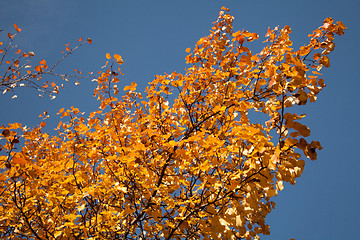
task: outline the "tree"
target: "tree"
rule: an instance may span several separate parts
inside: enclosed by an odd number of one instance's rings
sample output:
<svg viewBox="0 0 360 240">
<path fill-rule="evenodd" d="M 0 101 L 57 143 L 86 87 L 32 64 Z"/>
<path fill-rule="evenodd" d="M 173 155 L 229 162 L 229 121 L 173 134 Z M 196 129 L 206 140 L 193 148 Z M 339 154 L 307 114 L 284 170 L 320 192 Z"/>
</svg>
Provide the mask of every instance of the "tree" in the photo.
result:
<svg viewBox="0 0 360 240">
<path fill-rule="evenodd" d="M 314 161 L 317 157 L 316 151 L 322 148 L 318 141 L 308 141 L 310 129 L 299 122 L 305 115 L 297 113 L 302 109 L 296 106 L 314 102 L 325 84 L 319 72 L 322 68 L 331 66 L 328 55 L 334 48 L 334 34 L 342 35 L 346 27 L 340 22 L 334 22 L 330 17 L 310 35 L 310 43 L 296 51 L 291 48 L 290 27 L 268 29 L 266 35 L 266 45 L 260 53 L 254 55 L 247 46 L 260 36 L 246 31 L 234 31 L 232 27 L 233 17 L 227 13 L 229 9 L 223 8 L 209 35 L 200 39 L 192 51 L 188 47 L 186 60 L 190 65 L 183 74 L 175 72 L 158 76 L 147 86 L 145 98 L 136 89 L 136 82 L 124 88 L 124 96 L 117 97 L 120 91 L 116 84 L 119 80 L 123 61 L 120 55 L 105 54 L 110 62 L 97 79 L 98 85 L 94 92 L 99 101 L 100 109 L 91 113 L 86 119 L 78 108 L 60 109 L 59 114 L 62 119 L 57 126 L 58 135 L 52 136 L 43 132 L 43 123 L 31 130 L 23 129 L 20 122 L 1 127 L 3 144 L 1 153 L 0 224 L 2 238 L 51 239 L 258 239 L 260 234 L 271 234 L 264 218 L 276 207 L 270 199 L 282 190 L 284 181 L 295 185 L 295 179 L 301 175 L 305 165 L 304 156 Z M 252 116 L 260 114 L 268 118 L 264 123 L 252 122 Z"/>
</svg>

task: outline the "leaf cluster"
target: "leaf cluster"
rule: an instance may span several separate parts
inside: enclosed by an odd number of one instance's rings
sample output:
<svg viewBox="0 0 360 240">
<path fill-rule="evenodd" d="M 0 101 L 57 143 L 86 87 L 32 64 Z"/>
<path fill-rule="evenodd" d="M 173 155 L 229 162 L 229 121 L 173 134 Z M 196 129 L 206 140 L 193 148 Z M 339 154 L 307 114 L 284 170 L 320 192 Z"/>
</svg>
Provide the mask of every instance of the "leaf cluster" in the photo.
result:
<svg viewBox="0 0 360 240">
<path fill-rule="evenodd" d="M 90 76 L 82 76 L 80 71 L 74 68 L 75 74 L 66 74 L 57 72 L 56 69 L 60 63 L 64 61 L 67 57 L 75 52 L 78 48 L 87 43 L 89 44 L 93 43 L 91 39 L 84 40 L 81 38 L 76 41 L 78 42 L 74 47 L 70 47 L 70 43 L 65 44 L 65 49 L 62 53 L 62 55 L 55 64 L 49 66 L 45 59 L 35 61 L 36 57 L 34 51 L 22 51 L 16 43 L 16 38 L 22 29 L 15 24 L 14 23 L 15 32 L 14 34 L 8 33 L 7 38 L 4 42 L 0 41 L 0 91 L 4 94 L 10 92 L 16 93 L 16 91 L 19 87 L 29 87 L 34 89 L 38 92 L 40 97 L 47 95 L 54 100 L 59 92 L 60 87 L 63 88 L 63 83 L 60 84 L 55 81 L 43 80 L 49 78 L 56 79 L 61 79 L 65 81 L 69 81 L 68 78 L 84 78 Z M 11 98 L 18 98 L 15 93 Z"/>
</svg>

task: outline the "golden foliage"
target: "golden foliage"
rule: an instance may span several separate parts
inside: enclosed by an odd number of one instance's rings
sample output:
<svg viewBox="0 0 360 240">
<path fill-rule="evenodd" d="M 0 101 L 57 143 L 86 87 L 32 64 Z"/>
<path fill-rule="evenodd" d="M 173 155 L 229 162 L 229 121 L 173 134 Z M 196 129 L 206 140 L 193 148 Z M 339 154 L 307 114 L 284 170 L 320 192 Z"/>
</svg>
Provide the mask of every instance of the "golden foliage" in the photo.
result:
<svg viewBox="0 0 360 240">
<path fill-rule="evenodd" d="M 175 72 L 157 76 L 146 89 L 146 99 L 136 89 L 136 82 L 124 88 L 124 96 L 117 98 L 118 89 L 116 83 L 121 72 L 118 65 L 124 62 L 116 53 L 112 64 L 100 72 L 94 94 L 100 101 L 100 110 L 92 112 L 86 119 L 78 108 L 62 109 L 58 112 L 62 119 L 58 125 L 59 135 L 51 137 L 42 131 L 42 125 L 29 131 L 17 123 L 1 128 L 4 143 L 0 160 L 1 175 L 0 180 L 0 224 L 3 237 L 15 236 L 42 239 L 237 239 L 254 239 L 260 234 L 269 234 L 269 228 L 264 218 L 276 207 L 271 198 L 284 188 L 283 182 L 295 183 L 295 179 L 301 176 L 305 163 L 301 156 L 316 160 L 316 149 L 321 149 L 320 142 L 304 140 L 310 135 L 310 129 L 298 121 L 305 116 L 296 112 L 299 108 L 286 111 L 290 107 L 315 101 L 317 95 L 325 85 L 319 74 L 322 65 L 329 67 L 328 52 L 333 50 L 334 33 L 342 36 L 345 26 L 340 22 L 335 23 L 328 17 L 322 26 L 309 35 L 310 43 L 295 51 L 290 40 L 291 27 L 268 29 L 266 35 L 266 45 L 260 53 L 254 55 L 248 47 L 249 43 L 259 38 L 258 34 L 245 31 L 234 32 L 232 28 L 233 17 L 223 8 L 209 35 L 200 39 L 186 58 L 190 65 L 184 74 Z M 264 123 L 251 122 L 253 114 L 262 114 L 268 117 Z M 14 147 L 20 137 L 26 142 L 17 151 Z M 40 63 L 40 70 L 45 69 L 46 61 Z M 106 59 L 111 59 L 111 54 L 106 54 Z"/>
</svg>

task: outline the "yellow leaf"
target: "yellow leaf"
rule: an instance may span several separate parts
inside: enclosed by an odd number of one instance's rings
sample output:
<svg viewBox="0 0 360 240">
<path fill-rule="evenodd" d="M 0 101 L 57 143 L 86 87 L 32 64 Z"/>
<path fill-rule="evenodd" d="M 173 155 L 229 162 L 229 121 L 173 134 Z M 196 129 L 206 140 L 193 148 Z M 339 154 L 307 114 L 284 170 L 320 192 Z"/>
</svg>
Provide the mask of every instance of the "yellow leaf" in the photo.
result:
<svg viewBox="0 0 360 240">
<path fill-rule="evenodd" d="M 235 217 L 236 221 L 236 227 L 238 227 L 238 228 L 242 226 L 243 226 L 243 222 L 240 215 L 238 215 Z"/>
<path fill-rule="evenodd" d="M 79 211 L 79 212 L 85 209 L 86 203 L 83 204 L 76 209 Z"/>
<path fill-rule="evenodd" d="M 108 53 L 106 53 L 106 57 L 107 59 L 111 59 L 111 55 Z"/>
<path fill-rule="evenodd" d="M 283 182 L 284 181 L 278 181 L 276 184 L 277 189 L 280 191 L 282 191 L 284 189 Z"/>
<path fill-rule="evenodd" d="M 131 86 L 126 86 L 124 87 L 124 91 L 129 91 L 127 90 L 131 91 L 135 91 L 136 89 L 137 84 L 134 82 L 133 83 L 132 81 Z"/>
<path fill-rule="evenodd" d="M 57 231 L 56 233 L 55 231 L 54 237 L 56 238 L 62 235 L 62 231 Z"/>
</svg>

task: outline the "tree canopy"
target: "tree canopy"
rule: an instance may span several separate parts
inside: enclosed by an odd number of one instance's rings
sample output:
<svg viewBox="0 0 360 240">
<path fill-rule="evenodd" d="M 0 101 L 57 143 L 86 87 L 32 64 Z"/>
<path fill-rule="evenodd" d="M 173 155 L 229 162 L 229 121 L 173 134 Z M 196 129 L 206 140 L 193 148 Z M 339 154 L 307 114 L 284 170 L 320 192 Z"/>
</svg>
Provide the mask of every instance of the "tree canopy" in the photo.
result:
<svg viewBox="0 0 360 240">
<path fill-rule="evenodd" d="M 149 85 L 144 93 L 137 92 L 135 82 L 121 90 L 116 86 L 122 76 L 121 67 L 123 60 L 119 54 L 106 54 L 108 61 L 96 79 L 98 84 L 93 94 L 99 101 L 99 109 L 86 116 L 77 108 L 61 109 L 58 114 L 61 118 L 56 128 L 58 134 L 53 136 L 43 131 L 45 123 L 31 129 L 27 129 L 17 122 L 1 127 L 0 176 L 0 237 L 12 239 L 243 239 L 258 239 L 261 234 L 271 234 L 265 218 L 276 207 L 272 200 L 284 187 L 284 181 L 295 185 L 295 179 L 301 176 L 305 164 L 304 157 L 313 160 L 317 158 L 317 151 L 322 148 L 319 142 L 309 140 L 310 129 L 300 121 L 305 117 L 298 106 L 314 102 L 325 85 L 320 72 L 321 68 L 330 66 L 329 53 L 334 50 L 334 36 L 343 34 L 346 27 L 330 18 L 325 19 L 322 25 L 309 34 L 309 43 L 296 50 L 292 49 L 291 27 L 267 29 L 263 49 L 255 54 L 249 49 L 250 45 L 259 38 L 258 34 L 243 30 L 237 31 L 232 28 L 233 18 L 223 6 L 208 36 L 201 38 L 193 49 L 187 48 L 188 55 L 185 60 L 189 65 L 184 74 L 175 72 L 157 76 Z M 1 86 L 34 72 L 21 75 L 19 59 L 8 62 L 10 70 L 1 79 Z M 33 70 L 40 74 L 46 69 L 44 61 Z M 257 121 L 257 114 L 267 118 L 264 122 Z"/>
</svg>

